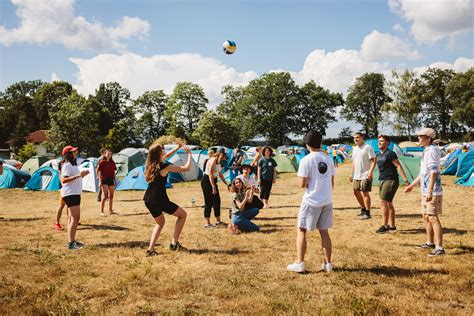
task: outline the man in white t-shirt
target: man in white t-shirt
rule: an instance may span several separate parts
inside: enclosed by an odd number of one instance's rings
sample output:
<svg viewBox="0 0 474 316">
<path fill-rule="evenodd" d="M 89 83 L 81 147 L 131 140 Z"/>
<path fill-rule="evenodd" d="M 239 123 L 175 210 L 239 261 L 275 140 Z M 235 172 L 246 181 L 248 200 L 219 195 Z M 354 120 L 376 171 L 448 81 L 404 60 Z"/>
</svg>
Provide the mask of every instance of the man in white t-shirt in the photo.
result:
<svg viewBox="0 0 474 316">
<path fill-rule="evenodd" d="M 318 228 L 322 241 L 322 246 L 325 260 L 321 268 L 327 272 L 331 272 L 333 268 L 331 261 L 332 245 L 328 230 L 333 224 L 332 213 L 333 215 L 332 199 L 334 184 L 335 167 L 332 159 L 321 151 L 322 136 L 318 131 L 312 130 L 305 135 L 303 140 L 310 153 L 301 160 L 298 169 L 298 175 L 301 187 L 305 189 L 298 215 L 297 232 L 296 245 L 297 243 L 297 261 L 287 266 L 288 271 L 296 272 L 300 273 L 305 272 L 304 258 L 306 250 L 306 230 L 312 231 L 316 228 Z"/>
<path fill-rule="evenodd" d="M 370 193 L 372 186 L 373 172 L 376 165 L 376 156 L 372 146 L 364 143 L 364 138 L 362 132 L 354 132 L 353 137 L 356 146 L 353 147 L 351 172 L 350 171 L 349 181 L 353 183 L 353 191 L 361 208 L 360 219 L 370 219 L 371 217 L 370 213 L 371 203 Z"/>
<path fill-rule="evenodd" d="M 417 133 L 420 146 L 424 147 L 420 168 L 420 173 L 417 177 L 404 191 L 408 193 L 420 182 L 422 198 L 421 201 L 421 212 L 425 223 L 427 238 L 426 243 L 415 246 L 420 249 L 432 249 L 432 252 L 427 256 L 434 257 L 444 255 L 445 253 L 443 245 L 443 229 L 438 216 L 442 213 L 442 200 L 443 190 L 441 185 L 440 170 L 440 158 L 441 154 L 439 148 L 432 144 L 436 136 L 436 132 L 430 128 L 425 128 Z"/>
</svg>

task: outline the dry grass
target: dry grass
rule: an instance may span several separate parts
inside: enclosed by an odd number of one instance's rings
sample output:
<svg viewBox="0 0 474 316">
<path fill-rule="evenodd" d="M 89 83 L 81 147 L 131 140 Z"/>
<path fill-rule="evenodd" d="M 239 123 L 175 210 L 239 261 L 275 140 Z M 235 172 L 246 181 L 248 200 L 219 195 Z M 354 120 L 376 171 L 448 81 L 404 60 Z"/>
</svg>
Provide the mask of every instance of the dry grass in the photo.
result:
<svg viewBox="0 0 474 316">
<path fill-rule="evenodd" d="M 69 314 L 76 313 L 99 314 L 137 313 L 182 314 L 206 313 L 269 314 L 303 313 L 308 314 L 387 314 L 473 314 L 474 195 L 472 190 L 455 186 L 453 177 L 444 178 L 445 189 L 444 212 L 441 219 L 444 226 L 447 255 L 441 258 L 427 258 L 427 252 L 414 249 L 415 244 L 425 241 L 424 229 L 419 214 L 419 190 L 407 195 L 399 192 L 396 199 L 398 233 L 378 236 L 374 231 L 381 223 L 380 210 L 374 207 L 372 221 L 357 220 L 356 201 L 346 180 L 349 168 L 347 163 L 338 169 L 334 201 L 336 223 L 331 231 L 333 241 L 335 272 L 328 275 L 319 271 L 322 256 L 317 232 L 309 235 L 309 252 L 306 259 L 309 272 L 303 275 L 288 273 L 285 266 L 295 259 L 295 232 L 296 216 L 302 192 L 296 185 L 297 181 L 294 174 L 283 175 L 274 188 L 271 199 L 274 209 L 262 211 L 257 221 L 263 232 L 233 236 L 224 228 L 205 230 L 201 207 L 190 208 L 192 195 L 196 198 L 198 206 L 204 203 L 198 182 L 179 184 L 169 191 L 171 198 L 186 209 L 189 215 L 181 240 L 191 253 L 175 253 L 167 250 L 175 218 L 169 216 L 158 246 L 159 256 L 150 258 L 144 256 L 153 222 L 142 201 L 143 192 L 117 192 L 116 208 L 122 215 L 100 218 L 96 194 L 83 193 L 82 216 L 77 238 L 88 245 L 81 251 L 66 251 L 66 232 L 56 232 L 52 228 L 58 193 L 32 192 L 20 190 L 0 190 L 0 216 L 6 217 L 0 223 L 0 314 Z M 223 212 L 226 216 L 230 196 L 226 191 L 223 196 Z M 373 204 L 378 206 L 378 194 L 373 192 Z"/>
</svg>

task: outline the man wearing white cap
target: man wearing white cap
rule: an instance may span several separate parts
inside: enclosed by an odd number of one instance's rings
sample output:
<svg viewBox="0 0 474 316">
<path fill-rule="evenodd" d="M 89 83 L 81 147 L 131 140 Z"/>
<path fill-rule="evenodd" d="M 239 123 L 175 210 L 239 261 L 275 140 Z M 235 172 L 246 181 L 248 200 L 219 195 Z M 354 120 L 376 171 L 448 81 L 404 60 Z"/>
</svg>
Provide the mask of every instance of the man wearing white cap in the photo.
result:
<svg viewBox="0 0 474 316">
<path fill-rule="evenodd" d="M 443 192 L 441 184 L 440 173 L 440 151 L 436 146 L 432 144 L 436 136 L 436 132 L 430 128 L 425 128 L 417 133 L 419 142 L 424 149 L 421 160 L 420 173 L 417 177 L 405 190 L 407 194 L 415 187 L 418 181 L 420 182 L 422 196 L 421 203 L 421 212 L 425 222 L 427 238 L 426 242 L 417 246 L 417 248 L 424 249 L 434 249 L 428 256 L 433 257 L 444 255 L 445 253 L 443 246 L 443 229 L 438 216 L 442 213 L 442 196 Z"/>
</svg>

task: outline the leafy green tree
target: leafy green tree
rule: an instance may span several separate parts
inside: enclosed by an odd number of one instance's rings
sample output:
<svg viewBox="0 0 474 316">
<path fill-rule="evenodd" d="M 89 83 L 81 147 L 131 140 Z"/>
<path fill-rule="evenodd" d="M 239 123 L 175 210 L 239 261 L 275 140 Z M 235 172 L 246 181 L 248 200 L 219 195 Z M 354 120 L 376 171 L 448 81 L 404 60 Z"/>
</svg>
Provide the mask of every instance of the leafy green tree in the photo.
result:
<svg viewBox="0 0 474 316">
<path fill-rule="evenodd" d="M 91 100 L 87 100 L 76 92 L 73 92 L 70 96 L 64 99 L 57 104 L 57 111 L 51 114 L 51 128 L 48 134 L 50 144 L 54 149 L 56 153 L 60 153 L 62 148 L 67 145 L 71 145 L 79 147 L 81 151 L 83 151 L 90 155 L 94 155 L 98 152 L 102 139 L 99 134 L 99 114 L 94 112 Z"/>
<path fill-rule="evenodd" d="M 349 139 L 349 141 L 352 137 L 352 133 L 353 133 L 350 126 L 342 128 L 340 132 L 339 133 L 338 137 L 342 139 Z"/>
<path fill-rule="evenodd" d="M 20 148 L 18 152 L 18 160 L 23 163 L 32 157 L 36 155 L 37 155 L 37 151 L 33 143 L 29 142 L 28 142 Z"/>
<path fill-rule="evenodd" d="M 194 131 L 198 128 L 198 123 L 201 116 L 207 109 L 208 100 L 205 95 L 203 90 L 199 85 L 188 82 L 180 82 L 175 87 L 168 101 L 165 115 L 169 123 L 169 127 L 168 131 L 170 134 L 190 140 Z"/>
<path fill-rule="evenodd" d="M 245 89 L 245 98 L 242 102 L 242 106 L 240 110 L 245 121 L 246 135 L 259 136 L 265 137 L 271 145 L 281 145 L 289 140 L 287 135 L 294 130 L 294 118 L 299 96 L 299 89 L 289 73 L 285 72 L 278 73 L 269 73 L 251 81 Z"/>
<path fill-rule="evenodd" d="M 51 83 L 45 83 L 40 86 L 34 95 L 33 100 L 33 105 L 35 109 L 39 124 L 39 129 L 44 129 L 48 130 L 50 127 L 50 114 L 56 111 L 56 103 L 61 100 L 71 95 L 74 90 L 71 84 L 67 82 L 63 81 L 55 81 Z"/>
<path fill-rule="evenodd" d="M 386 102 L 391 102 L 391 98 L 386 93 L 384 88 L 385 82 L 385 78 L 383 74 L 377 73 L 367 73 L 356 79 L 356 82 L 349 88 L 349 92 L 347 97 L 346 104 L 341 113 L 342 117 L 348 120 L 354 121 L 363 126 L 366 135 L 373 137 L 378 135 L 378 125 L 381 120 L 382 107 Z"/>
<path fill-rule="evenodd" d="M 202 116 L 199 122 L 198 128 L 193 132 L 193 138 L 201 140 L 200 141 L 201 146 L 207 148 L 214 145 L 219 145 L 229 147 L 233 147 L 237 145 L 239 141 L 239 132 L 228 119 L 214 111 L 207 111 Z"/>
<path fill-rule="evenodd" d="M 446 92 L 450 97 L 450 103 L 453 108 L 452 121 L 459 124 L 467 127 L 471 130 L 474 129 L 474 68 L 471 68 L 464 73 L 458 73 L 449 81 Z"/>
<path fill-rule="evenodd" d="M 125 110 L 126 115 L 114 125 L 114 127 L 110 129 L 106 137 L 103 145 L 107 148 L 111 148 L 115 153 L 125 148 L 130 147 L 142 147 L 143 145 L 139 139 L 139 137 L 137 134 L 137 123 L 138 123 L 135 119 L 135 113 L 130 107 Z"/>
<path fill-rule="evenodd" d="M 421 84 L 422 98 L 424 105 L 424 124 L 429 127 L 431 127 L 438 131 L 441 137 L 449 137 L 458 127 L 452 124 L 451 123 L 451 118 L 454 107 L 449 95 L 446 94 L 446 90 L 449 83 L 455 74 L 453 70 L 434 68 L 430 68 L 421 75 L 422 85 Z"/>
<path fill-rule="evenodd" d="M 300 93 L 295 113 L 295 116 L 293 133 L 298 134 L 304 134 L 313 129 L 320 131 L 325 136 L 328 124 L 335 121 L 335 116 L 336 110 L 339 106 L 343 106 L 344 102 L 342 94 L 336 93 L 332 93 L 328 90 L 318 85 L 312 80 L 300 88 Z"/>
<path fill-rule="evenodd" d="M 400 73 L 393 69 L 392 74 L 393 80 L 387 83 L 386 87 L 388 93 L 392 100 L 384 105 L 383 111 L 389 115 L 389 119 L 387 120 L 394 129 L 402 135 L 408 135 L 410 142 L 411 140 L 411 136 L 417 128 L 421 126 L 422 99 L 421 98 L 421 85 L 419 80 L 415 78 L 415 73 L 408 70 Z"/>
<path fill-rule="evenodd" d="M 139 136 L 144 142 L 147 147 L 156 139 L 165 134 L 166 130 L 168 127 L 168 123 L 164 115 L 168 98 L 163 90 L 157 90 L 155 91 L 148 91 L 135 100 L 134 105 L 139 117 L 137 126 L 138 130 L 137 132 Z"/>
<path fill-rule="evenodd" d="M 242 143 L 254 137 L 256 133 L 253 123 L 249 118 L 252 118 L 251 111 L 246 111 L 246 87 L 235 87 L 228 85 L 223 87 L 221 92 L 225 100 L 216 109 L 218 114 L 226 118 L 236 129 L 239 133 L 239 142 Z M 246 117 L 246 115 L 250 115 L 250 117 Z"/>
</svg>

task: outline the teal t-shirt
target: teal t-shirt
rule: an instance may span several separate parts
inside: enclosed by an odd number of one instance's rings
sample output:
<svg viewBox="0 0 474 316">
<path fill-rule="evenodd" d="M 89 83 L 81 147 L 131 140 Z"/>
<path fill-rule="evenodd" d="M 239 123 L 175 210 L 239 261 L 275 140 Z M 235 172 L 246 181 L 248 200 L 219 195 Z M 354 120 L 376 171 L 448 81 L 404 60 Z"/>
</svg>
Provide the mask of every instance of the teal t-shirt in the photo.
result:
<svg viewBox="0 0 474 316">
<path fill-rule="evenodd" d="M 261 178 L 264 179 L 269 180 L 273 180 L 274 176 L 274 170 L 277 166 L 277 165 L 276 161 L 272 158 L 267 159 L 263 157 L 259 160 L 258 165 L 261 169 Z"/>
</svg>

